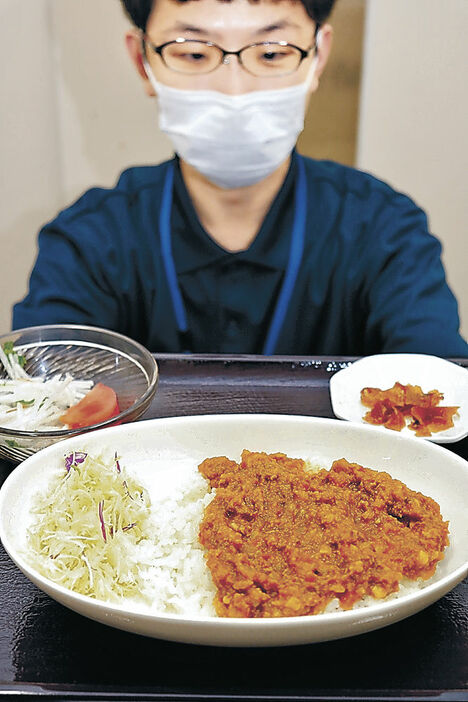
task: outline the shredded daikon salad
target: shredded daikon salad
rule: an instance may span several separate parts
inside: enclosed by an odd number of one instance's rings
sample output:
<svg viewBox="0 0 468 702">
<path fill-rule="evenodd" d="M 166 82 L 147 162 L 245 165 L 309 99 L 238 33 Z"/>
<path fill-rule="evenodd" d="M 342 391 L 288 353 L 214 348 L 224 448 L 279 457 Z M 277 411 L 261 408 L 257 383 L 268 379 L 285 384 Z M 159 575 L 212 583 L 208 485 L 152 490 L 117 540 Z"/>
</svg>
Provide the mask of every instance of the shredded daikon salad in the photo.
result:
<svg viewBox="0 0 468 702">
<path fill-rule="evenodd" d="M 24 369 L 25 357 L 15 351 L 12 342 L 6 342 L 0 349 L 0 360 L 9 378 L 0 379 L 0 426 L 23 431 L 48 431 L 67 428 L 58 420 L 69 407 L 78 403 L 93 386 L 93 381 L 74 380 L 70 374 L 58 374 L 47 380 L 43 378 L 30 376 Z"/>
<path fill-rule="evenodd" d="M 111 461 L 82 452 L 75 452 L 66 457 L 63 473 L 54 478 L 43 494 L 36 496 L 32 509 L 33 523 L 28 530 L 28 543 L 32 551 L 34 565 L 41 574 L 57 583 L 78 593 L 102 600 L 116 600 L 122 597 L 143 596 L 145 584 L 141 571 L 143 565 L 137 562 L 137 545 L 143 540 L 148 529 L 150 501 L 145 489 L 126 473 L 116 453 Z"/>
</svg>

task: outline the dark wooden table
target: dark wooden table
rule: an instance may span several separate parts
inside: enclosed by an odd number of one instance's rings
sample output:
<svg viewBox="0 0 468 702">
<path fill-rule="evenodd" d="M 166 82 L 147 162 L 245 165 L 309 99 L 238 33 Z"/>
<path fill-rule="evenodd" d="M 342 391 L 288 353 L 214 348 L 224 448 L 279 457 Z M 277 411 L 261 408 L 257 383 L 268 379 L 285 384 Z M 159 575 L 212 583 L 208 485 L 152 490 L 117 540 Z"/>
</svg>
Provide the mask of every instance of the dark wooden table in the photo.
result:
<svg viewBox="0 0 468 702">
<path fill-rule="evenodd" d="M 285 648 L 251 649 L 212 648 L 171 643 L 137 636 L 90 621 L 56 603 L 28 581 L 0 548 L 0 697 L 11 699 L 18 697 L 75 700 L 298 700 L 468 700 L 468 579 L 432 606 L 406 620 L 374 632 L 339 641 Z M 351 359 L 334 359 L 189 356 L 158 356 L 161 377 L 158 392 L 146 418 L 193 414 L 255 412 L 332 416 L 329 392 L 330 376 Z M 447 448 L 468 459 L 468 438 Z M 10 464 L 0 461 L 0 485 L 12 469 Z"/>
</svg>

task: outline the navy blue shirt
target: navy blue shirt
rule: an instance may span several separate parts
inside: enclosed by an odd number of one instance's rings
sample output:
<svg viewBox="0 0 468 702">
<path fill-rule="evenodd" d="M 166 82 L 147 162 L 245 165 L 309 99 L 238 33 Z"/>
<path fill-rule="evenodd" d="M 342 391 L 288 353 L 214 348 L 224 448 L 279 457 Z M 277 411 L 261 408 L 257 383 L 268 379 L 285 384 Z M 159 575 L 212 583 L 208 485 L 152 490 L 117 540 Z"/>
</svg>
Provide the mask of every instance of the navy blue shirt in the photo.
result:
<svg viewBox="0 0 468 702">
<path fill-rule="evenodd" d="M 468 357 L 468 346 L 458 333 L 457 303 L 447 285 L 440 258 L 441 244 L 428 233 L 426 215 L 408 198 L 368 174 L 335 163 L 305 159 L 308 192 L 306 236 L 303 258 L 275 354 L 364 355 L 380 352 L 422 352 L 441 356 Z M 158 219 L 167 163 L 156 166 L 131 168 L 123 173 L 114 189 L 93 188 L 43 228 L 39 236 L 39 253 L 31 276 L 28 296 L 14 307 L 13 328 L 52 323 L 76 323 L 106 327 L 128 335 L 155 352 L 182 352 L 187 344 L 179 335 L 161 253 Z M 177 160 L 175 164 L 174 196 L 171 219 L 173 256 L 189 325 L 191 352 L 235 353 L 261 353 L 287 264 L 294 211 L 294 194 L 298 156 L 294 154 L 287 176 L 250 248 L 234 254 L 223 249 L 203 229 L 185 186 Z"/>
</svg>

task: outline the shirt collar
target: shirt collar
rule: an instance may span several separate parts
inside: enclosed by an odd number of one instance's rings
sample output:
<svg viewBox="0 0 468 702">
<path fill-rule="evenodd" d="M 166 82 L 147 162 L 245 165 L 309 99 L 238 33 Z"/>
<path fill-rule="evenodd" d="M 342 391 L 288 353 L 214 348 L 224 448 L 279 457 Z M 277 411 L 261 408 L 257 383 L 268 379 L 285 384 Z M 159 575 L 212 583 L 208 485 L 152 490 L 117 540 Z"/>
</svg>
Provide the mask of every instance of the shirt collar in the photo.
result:
<svg viewBox="0 0 468 702">
<path fill-rule="evenodd" d="M 171 221 L 174 259 L 177 274 L 188 273 L 213 264 L 224 263 L 231 260 L 247 261 L 256 265 L 276 270 L 283 270 L 286 264 L 294 212 L 294 196 L 297 167 L 297 154 L 293 152 L 290 166 L 282 185 L 275 198 L 263 222 L 257 235 L 247 250 L 233 253 L 225 250 L 214 241 L 202 226 L 184 182 L 178 158 L 175 159 L 175 168 L 173 206 Z M 284 236 L 285 229 L 289 235 Z"/>
</svg>

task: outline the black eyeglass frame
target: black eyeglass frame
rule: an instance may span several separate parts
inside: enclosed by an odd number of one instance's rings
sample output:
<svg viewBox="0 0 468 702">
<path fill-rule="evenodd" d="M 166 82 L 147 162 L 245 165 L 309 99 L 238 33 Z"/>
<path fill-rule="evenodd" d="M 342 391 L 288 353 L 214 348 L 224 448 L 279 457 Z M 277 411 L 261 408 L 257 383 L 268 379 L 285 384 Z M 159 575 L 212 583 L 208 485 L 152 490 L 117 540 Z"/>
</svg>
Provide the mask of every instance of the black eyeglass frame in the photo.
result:
<svg viewBox="0 0 468 702">
<path fill-rule="evenodd" d="M 285 41 L 273 41 L 257 42 L 247 45 L 236 51 L 228 51 L 211 41 L 188 39 L 182 37 L 169 41 L 157 46 L 150 40 L 146 34 L 142 34 L 142 50 L 146 56 L 145 47 L 149 46 L 153 52 L 160 56 L 164 64 L 169 70 L 186 75 L 195 75 L 192 73 L 186 73 L 170 67 L 166 62 L 163 55 L 164 48 L 175 43 L 179 45 L 187 42 L 202 44 L 206 46 L 213 46 L 221 52 L 220 60 L 219 64 L 209 71 L 200 73 L 200 75 L 207 75 L 215 70 L 224 63 L 227 56 L 237 56 L 240 64 L 246 71 L 252 75 L 256 75 L 247 69 L 242 60 L 242 53 L 247 49 L 258 46 L 289 46 L 300 52 L 300 59 L 296 68 L 292 71 L 285 73 L 262 77 L 279 77 L 291 74 L 298 70 L 303 60 L 309 56 L 312 50 L 318 51 L 317 36 L 321 26 L 317 23 L 314 35 L 314 42 L 309 49 L 305 50 L 298 46 Z"/>
</svg>

